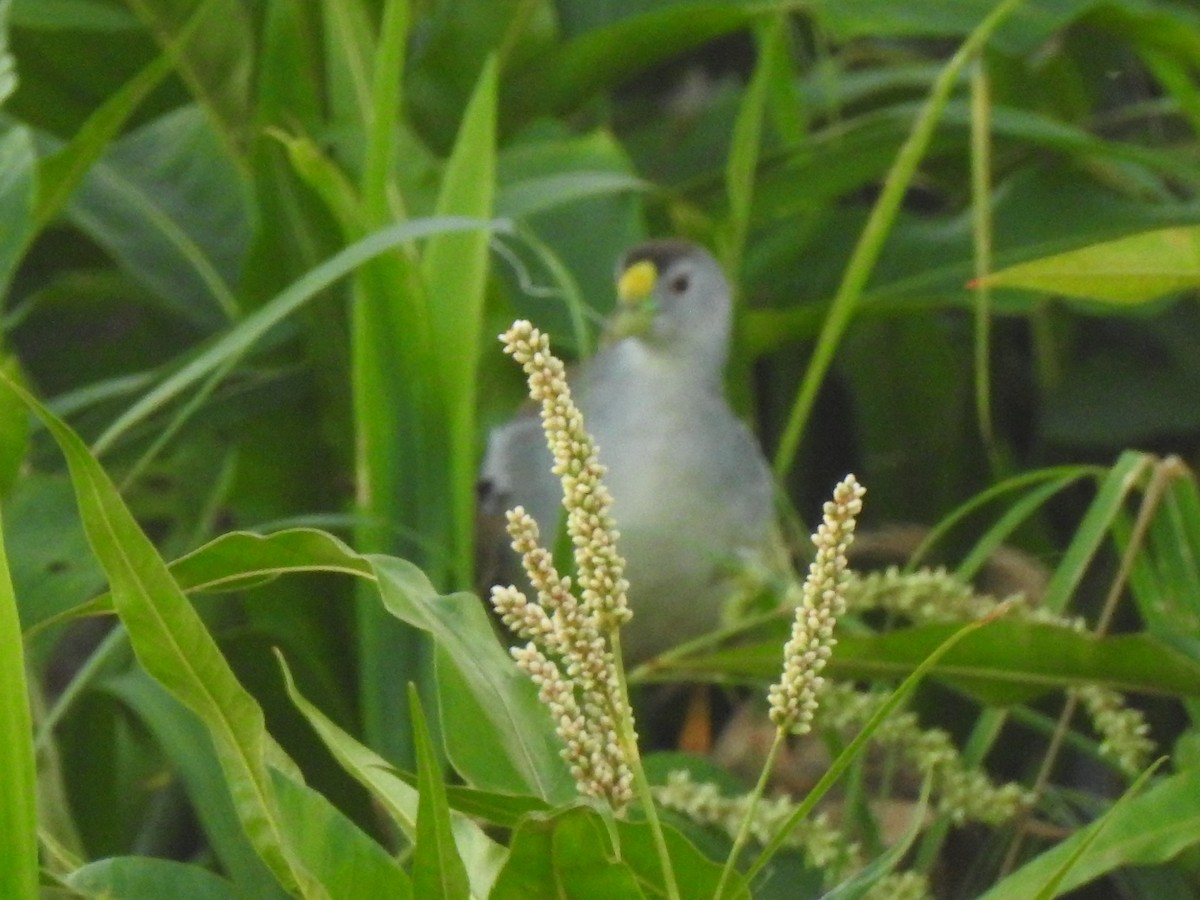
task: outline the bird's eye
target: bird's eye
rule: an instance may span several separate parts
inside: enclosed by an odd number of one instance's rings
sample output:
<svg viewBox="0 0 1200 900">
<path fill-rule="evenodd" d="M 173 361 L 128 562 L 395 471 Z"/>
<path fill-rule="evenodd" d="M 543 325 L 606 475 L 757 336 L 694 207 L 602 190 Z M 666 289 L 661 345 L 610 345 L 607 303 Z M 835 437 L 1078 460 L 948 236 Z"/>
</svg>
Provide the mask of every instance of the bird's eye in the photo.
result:
<svg viewBox="0 0 1200 900">
<path fill-rule="evenodd" d="M 682 294 L 686 292 L 690 286 L 690 279 L 688 275 L 684 274 L 680 274 L 673 277 L 669 284 L 670 289 L 673 293 Z"/>
</svg>

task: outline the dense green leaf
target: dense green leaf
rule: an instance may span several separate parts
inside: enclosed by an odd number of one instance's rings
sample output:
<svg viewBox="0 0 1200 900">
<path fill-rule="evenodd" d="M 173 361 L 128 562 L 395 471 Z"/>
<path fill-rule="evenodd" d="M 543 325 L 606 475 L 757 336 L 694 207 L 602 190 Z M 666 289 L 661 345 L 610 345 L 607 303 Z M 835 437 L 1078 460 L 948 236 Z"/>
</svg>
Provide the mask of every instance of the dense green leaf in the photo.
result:
<svg viewBox="0 0 1200 900">
<path fill-rule="evenodd" d="M 988 703 L 1005 704 L 1027 701 L 1047 691 L 1088 683 L 1100 683 L 1121 691 L 1164 693 L 1184 697 L 1200 696 L 1200 662 L 1183 655 L 1164 642 L 1144 634 L 1099 638 L 1062 626 L 1002 620 L 965 639 L 940 662 L 932 674 L 949 679 Z M 897 678 L 909 673 L 957 628 L 953 625 L 924 625 L 867 636 L 843 634 L 829 663 L 829 672 L 839 678 L 862 679 Z M 781 621 L 777 640 L 663 664 L 655 669 L 656 680 L 708 672 L 764 681 L 778 677 L 785 631 Z"/>
<path fill-rule="evenodd" d="M 174 861 L 142 857 L 116 857 L 88 864 L 71 873 L 66 883 L 82 896 L 99 900 L 106 898 L 123 898 L 127 900 L 151 900 L 168 896 L 184 896 L 198 900 L 236 900 L 240 895 L 233 885 L 216 875 L 196 866 Z"/>
<path fill-rule="evenodd" d="M 289 824 L 292 839 L 298 851 L 322 883 L 330 886 L 330 894 L 351 897 L 387 897 L 401 900 L 426 894 L 416 894 L 406 874 L 384 849 L 343 815 L 322 795 L 274 768 L 270 773 L 279 801 L 281 813 Z"/>
<path fill-rule="evenodd" d="M 101 160 L 91 167 L 68 205 L 69 218 L 112 254 L 131 274 L 188 321 L 209 328 L 240 315 L 234 289 L 240 271 L 254 213 L 244 177 L 218 144 L 209 122 L 198 107 L 184 107 L 111 144 Z"/>
<path fill-rule="evenodd" d="M 33 212 L 36 177 L 34 145 L 28 130 L 20 126 L 7 130 L 0 138 L 0 217 L 7 225 L 0 233 L 0 287 L 7 287 L 26 249 L 27 243 L 33 232 Z"/>
<path fill-rule="evenodd" d="M 472 731 L 462 728 L 446 735 L 448 755 L 469 783 L 485 789 L 529 793 L 551 802 L 563 802 L 574 796 L 574 783 L 559 755 L 560 741 L 551 726 L 550 717 L 537 699 L 537 690 L 525 675 L 519 672 L 496 638 L 479 599 L 466 593 L 439 597 L 426 577 L 412 565 L 398 559 L 372 558 L 383 604 L 392 614 L 430 634 L 440 648 L 439 665 L 452 665 L 471 691 L 488 727 Z M 455 743 L 492 744 L 496 748 L 486 768 L 474 769 L 465 763 L 478 755 L 465 756 L 455 751 Z"/>
<path fill-rule="evenodd" d="M 1161 779 L 1142 795 L 1119 806 L 1080 860 L 1067 874 L 1059 888 L 1069 891 L 1122 866 L 1149 866 L 1164 863 L 1195 847 L 1200 839 L 1200 772 L 1192 770 Z M 1050 878 L 1078 844 L 1090 838 L 1086 831 L 1076 834 L 1038 856 L 983 895 L 988 900 L 1012 900 L 1033 896 L 1038 888 Z"/>
<path fill-rule="evenodd" d="M 1006 268 L 981 279 L 977 284 L 995 287 L 1014 287 L 1117 304 L 1138 304 L 1153 300 L 1165 295 L 1194 289 L 1200 285 L 1200 228 L 1170 228 L 1134 235 Z"/>
<path fill-rule="evenodd" d="M 649 896 L 640 889 L 635 872 L 612 845 L 611 833 L 598 813 L 588 808 L 576 807 L 560 813 L 529 816 L 514 831 L 508 860 L 499 874 L 491 900 L 503 900 L 560 894 L 580 898 L 641 898 Z"/>
<path fill-rule="evenodd" d="M 104 471 L 73 432 L 12 382 L 4 381 L 5 387 L 22 398 L 55 438 L 67 459 L 87 537 L 112 586 L 115 608 L 129 632 L 134 649 L 146 670 L 200 717 L 208 727 L 233 793 L 240 821 L 260 854 L 283 884 L 308 896 L 325 896 L 325 889 L 310 876 L 287 842 L 285 825 L 279 818 L 268 778 L 268 761 L 281 766 L 287 759 L 266 733 L 261 709 L 238 681 L 150 541 L 140 529 Z"/>
</svg>

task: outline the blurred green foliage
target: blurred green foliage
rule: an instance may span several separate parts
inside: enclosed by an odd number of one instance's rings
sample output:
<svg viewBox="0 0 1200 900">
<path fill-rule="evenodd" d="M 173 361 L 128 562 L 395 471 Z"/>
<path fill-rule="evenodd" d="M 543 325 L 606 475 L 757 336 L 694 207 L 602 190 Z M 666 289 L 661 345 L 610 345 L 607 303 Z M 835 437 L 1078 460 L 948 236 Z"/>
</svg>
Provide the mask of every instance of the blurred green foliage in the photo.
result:
<svg viewBox="0 0 1200 900">
<path fill-rule="evenodd" d="M 780 490 L 791 513 L 810 520 L 835 480 L 850 469 L 870 488 L 866 525 L 936 524 L 984 489 L 1059 462 L 1110 465 L 1130 447 L 1195 462 L 1200 440 L 1200 316 L 1194 224 L 1200 220 L 1200 11 L 1169 0 L 1031 0 L 1016 4 L 933 104 L 938 75 L 996 6 L 989 0 L 815 0 L 807 3 L 590 0 L 3 0 L 0 54 L 0 280 L 4 290 L 4 370 L 84 438 L 160 557 L 173 560 L 230 531 L 322 527 L 367 553 L 411 559 L 440 593 L 473 589 L 473 479 L 488 429 L 519 404 L 524 387 L 492 337 L 516 317 L 529 317 L 569 353 L 586 352 L 612 299 L 612 261 L 637 239 L 679 233 L 714 247 L 738 283 L 736 343 L 728 388 L 771 456 L 782 448 L 804 383 L 816 392 Z M 445 660 L 415 613 L 391 617 L 376 593 L 327 574 L 351 564 L 327 546 L 275 544 L 270 564 L 241 547 L 262 581 L 204 598 L 193 627 L 213 638 L 211 666 L 171 696 L 135 641 L 73 612 L 118 610 L 88 546 L 55 438 L 8 390 L 0 392 L 0 481 L 7 548 L 33 693 L 50 703 L 55 730 L 39 740 L 46 869 L 99 891 L 125 877 L 192 896 L 227 896 L 215 875 L 171 865 L 123 874 L 127 862 L 80 864 L 112 854 L 209 861 L 239 890 L 262 898 L 341 875 L 306 868 L 268 839 L 222 837 L 239 814 L 222 786 L 236 758 L 294 819 L 357 824 L 385 839 L 365 789 L 332 760 L 288 695 L 300 691 L 329 722 L 408 771 L 417 769 L 406 684 L 419 685 L 434 759 L 460 762 L 472 748 L 439 730 L 472 719 L 476 706 L 445 708 Z M 1051 571 L 1089 536 L 1062 596 L 1083 613 L 1101 608 L 1102 570 L 1144 535 L 1130 530 L 1128 485 L 1092 530 L 1078 531 L 1094 495 L 1071 478 L 1002 535 Z M 1118 621 L 1167 638 L 1192 666 L 1197 655 L 1194 481 L 1173 467 L 1168 511 L 1133 574 L 1138 609 Z M 178 701 L 218 676 L 231 697 L 244 685 L 267 725 L 241 721 L 221 746 Z M 1043 258 L 1162 228 L 1167 245 L 1135 238 L 1118 272 L 1095 271 L 1096 249 L 1068 258 L 1070 277 L 1123 279 L 1119 298 L 1072 285 Z M 347 897 L 403 887 L 394 861 L 354 843 L 367 876 Z M 876 259 L 855 250 L 889 182 L 900 205 L 882 220 Z M 1188 733 L 1195 697 L 1153 707 L 1166 740 Z M 268 734 L 305 774 L 311 792 L 255 756 Z M 828 370 L 808 364 L 834 304 L 850 318 L 831 339 Z M 911 172 L 892 168 L 921 116 L 934 127 Z M 1025 262 L 1042 281 L 998 280 L 986 294 L 966 286 L 972 278 Z M 542 830 L 598 827 L 579 810 L 552 825 L 524 825 L 522 847 Z M 1150 490 L 1160 469 L 1125 456 L 1129 483 Z M 1175 897 L 1186 876 L 1164 866 L 1154 890 Z M 992 875 L 970 871 L 947 890 L 977 890 Z M 1140 897 L 1153 879 L 1130 876 L 1120 888 Z M 946 552 L 966 552 L 986 524 Z M 287 684 L 269 650 L 287 659 Z"/>
</svg>

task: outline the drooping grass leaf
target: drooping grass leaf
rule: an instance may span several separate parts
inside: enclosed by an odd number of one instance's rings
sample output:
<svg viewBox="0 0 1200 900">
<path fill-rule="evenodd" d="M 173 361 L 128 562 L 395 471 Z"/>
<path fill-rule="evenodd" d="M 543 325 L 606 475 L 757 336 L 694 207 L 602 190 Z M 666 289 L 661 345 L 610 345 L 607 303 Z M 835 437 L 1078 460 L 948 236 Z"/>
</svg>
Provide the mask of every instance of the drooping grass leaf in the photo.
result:
<svg viewBox="0 0 1200 900">
<path fill-rule="evenodd" d="M 7 389 L 17 394 L 46 426 L 66 456 L 85 529 L 91 545 L 111 584 L 115 608 L 127 629 L 139 660 L 150 674 L 201 718 L 208 728 L 230 786 L 240 821 L 257 851 L 283 885 L 308 897 L 326 897 L 328 893 L 296 856 L 274 798 L 268 767 L 293 765 L 266 732 L 262 711 L 252 696 L 242 687 L 155 549 L 124 504 L 114 485 L 78 436 L 26 392 L 7 379 L 0 379 Z"/>
<path fill-rule="evenodd" d="M 1131 305 L 1149 302 L 1165 295 L 1193 290 L 1200 285 L 1200 227 L 1179 227 L 1145 232 L 1005 268 L 975 282 L 979 286 L 1012 287 L 1121 305 Z"/>
<path fill-rule="evenodd" d="M 980 632 L 967 637 L 938 663 L 931 674 L 949 679 L 987 703 L 1005 704 L 1027 701 L 1048 691 L 1090 683 L 1103 684 L 1115 690 L 1167 694 L 1184 697 L 1200 697 L 1200 663 L 1146 633 L 1100 638 L 1059 626 L 1017 621 L 1000 621 Z M 956 626 L 939 624 L 904 628 L 869 636 L 850 634 L 839 636 L 836 651 L 828 664 L 831 675 L 844 679 L 882 679 L 902 677 L 913 670 L 931 651 L 956 630 Z M 785 630 L 781 622 L 778 639 L 664 664 L 655 670 L 656 680 L 694 676 L 704 672 L 765 682 L 777 676 Z"/>
<path fill-rule="evenodd" d="M 176 861 L 144 857 L 126 856 L 105 859 L 90 863 L 73 872 L 67 879 L 68 886 L 85 898 L 126 898 L 130 900 L 151 900 L 172 896 L 193 898 L 197 900 L 236 900 L 242 895 L 226 880 L 197 866 Z M 33 893 L 21 896 L 37 896 Z"/>
</svg>

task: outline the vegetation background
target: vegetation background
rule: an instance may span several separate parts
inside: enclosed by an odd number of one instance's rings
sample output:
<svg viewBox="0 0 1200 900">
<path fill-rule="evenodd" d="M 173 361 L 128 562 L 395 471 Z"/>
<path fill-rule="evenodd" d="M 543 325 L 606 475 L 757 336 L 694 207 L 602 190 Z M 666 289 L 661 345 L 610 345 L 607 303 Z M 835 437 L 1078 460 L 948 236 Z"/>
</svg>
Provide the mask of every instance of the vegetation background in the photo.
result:
<svg viewBox="0 0 1200 900">
<path fill-rule="evenodd" d="M 315 734 L 272 649 L 315 709 L 401 769 L 414 772 L 422 745 L 405 685 L 419 684 L 437 752 L 477 788 L 521 793 L 476 758 L 495 748 L 470 703 L 447 700 L 446 645 L 376 585 L 425 596 L 415 571 L 357 553 L 408 559 L 443 593 L 474 588 L 473 483 L 487 429 L 511 413 L 524 387 L 493 337 L 517 316 L 533 319 L 566 355 L 586 354 L 612 298 L 612 261 L 642 237 L 682 234 L 712 246 L 740 285 L 730 393 L 773 459 L 792 519 L 811 522 L 835 480 L 850 470 L 870 489 L 865 527 L 913 524 L 936 529 L 938 558 L 969 578 L 1001 541 L 1025 554 L 1051 604 L 1128 634 L 1055 657 L 996 640 L 985 677 L 1020 687 L 1034 739 L 1002 753 L 1005 775 L 1033 781 L 1064 686 L 1095 679 L 1140 694 L 1168 763 L 1159 780 L 1194 775 L 1200 663 L 1200 507 L 1190 469 L 1200 447 L 1200 308 L 1196 303 L 1200 209 L 1200 9 L 1165 0 L 810 0 L 804 3 L 547 0 L 2 0 L 0 274 L 5 290 L 3 371 L 84 439 L 36 419 L 16 391 L 0 391 L 0 488 L 11 582 L 0 645 L 9 662 L 0 684 L 4 825 L 27 852 L 40 837 L 44 890 L 181 896 L 418 895 L 453 867 L 418 853 L 404 871 L 378 849 L 392 842 L 375 792 Z M 1118 872 L 1096 896 L 1194 897 L 1200 801 L 1174 782 L 1154 809 L 1171 841 L 1144 841 L 1146 816 L 1095 874 Z M 898 645 L 846 647 L 843 676 L 904 675 L 933 645 L 915 656 Z M 941 875 L 944 896 L 973 896 L 1000 879 L 998 854 L 981 854 Z M 1054 795 L 1077 823 L 1099 815 L 1119 789 L 1109 777 Z M 988 272 L 1148 231 L 1152 237 L 1032 266 L 1030 278 L 966 286 Z M 980 707 L 933 694 L 924 713 L 961 738 L 979 721 Z M 0 896 L 31 892 L 40 872 L 26 851 L 1 864 Z M 109 857 L 163 857 L 189 866 L 92 864 Z M 217 540 L 245 530 L 278 540 Z M 30 745 L 26 685 L 38 739 Z"/>
</svg>

